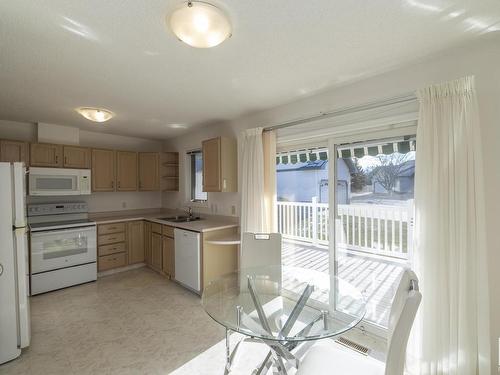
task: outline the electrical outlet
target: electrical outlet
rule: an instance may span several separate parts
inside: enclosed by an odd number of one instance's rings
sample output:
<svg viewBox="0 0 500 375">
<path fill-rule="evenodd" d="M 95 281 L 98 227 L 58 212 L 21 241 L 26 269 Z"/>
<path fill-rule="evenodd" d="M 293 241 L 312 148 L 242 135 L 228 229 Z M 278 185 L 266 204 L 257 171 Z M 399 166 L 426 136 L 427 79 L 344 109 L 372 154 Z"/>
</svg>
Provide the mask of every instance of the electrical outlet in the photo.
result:
<svg viewBox="0 0 500 375">
<path fill-rule="evenodd" d="M 218 207 L 217 209 L 217 204 L 214 204 L 214 213 L 217 213 Z"/>
<path fill-rule="evenodd" d="M 127 206 L 127 204 L 124 200 L 122 203 L 122 208 L 126 208 Z"/>
<path fill-rule="evenodd" d="M 231 207 L 231 214 L 234 215 L 236 214 L 236 207 L 237 206 L 233 205 Z"/>
</svg>

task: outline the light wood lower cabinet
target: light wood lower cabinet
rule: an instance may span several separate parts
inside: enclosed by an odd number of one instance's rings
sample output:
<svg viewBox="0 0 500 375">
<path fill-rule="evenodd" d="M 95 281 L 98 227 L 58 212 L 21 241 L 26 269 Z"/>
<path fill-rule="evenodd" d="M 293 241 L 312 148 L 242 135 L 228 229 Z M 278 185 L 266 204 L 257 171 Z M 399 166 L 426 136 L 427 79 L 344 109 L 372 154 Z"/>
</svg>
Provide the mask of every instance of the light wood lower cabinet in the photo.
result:
<svg viewBox="0 0 500 375">
<path fill-rule="evenodd" d="M 126 223 L 122 222 L 121 222 L 116 223 L 104 224 L 99 225 L 99 235 L 110 234 L 114 233 L 125 232 L 126 230 L 125 225 L 126 227 Z"/>
<path fill-rule="evenodd" d="M 20 141 L 0 140 L 0 162 L 24 162 L 27 167 L 29 164 L 29 143 Z"/>
<path fill-rule="evenodd" d="M 115 253 L 117 254 L 113 254 L 104 256 L 100 256 L 99 259 L 98 268 L 99 272 L 106 271 L 112 269 L 121 267 L 126 266 L 127 262 L 127 260 L 126 253 Z"/>
<path fill-rule="evenodd" d="M 136 220 L 138 221 L 103 224 L 98 225 L 97 230 L 98 235 L 97 239 L 98 249 L 98 270 L 103 271 L 128 265 L 145 262 L 145 224 L 143 220 Z M 161 257 L 159 262 L 161 270 Z M 161 235 L 160 237 L 160 247 L 161 245 Z M 160 248 L 160 258 L 161 256 L 161 246 Z"/>
<path fill-rule="evenodd" d="M 210 282 L 226 274 L 236 271 L 238 268 L 238 245 L 223 245 L 210 243 L 210 240 L 227 236 L 228 237 L 234 236 L 237 232 L 238 228 L 237 227 L 205 232 L 202 235 L 202 279 L 201 291 Z"/>
<path fill-rule="evenodd" d="M 139 263 L 144 262 L 152 269 L 171 279 L 175 279 L 175 250 L 174 227 L 141 220 L 136 221 L 102 224 L 98 225 L 98 268 L 100 272 Z M 202 233 L 201 260 L 201 289 L 211 281 L 238 269 L 238 245 L 222 245 L 218 243 L 210 243 L 211 240 L 223 237 L 233 237 L 237 232 L 237 228 L 229 228 L 220 230 L 211 231 Z"/>
<path fill-rule="evenodd" d="M 30 165 L 38 167 L 63 167 L 63 146 L 59 144 L 37 143 L 30 143 Z"/>
<path fill-rule="evenodd" d="M 63 146 L 63 153 L 64 157 L 63 162 L 63 167 L 67 168 L 82 169 L 87 169 L 91 167 L 91 154 L 90 149 L 85 147 L 69 146 Z"/>
<path fill-rule="evenodd" d="M 103 245 L 99 246 L 99 254 L 100 256 L 113 254 L 118 253 L 125 253 L 127 249 L 125 242 L 120 242 L 122 243 L 115 243 L 107 245 Z"/>
<path fill-rule="evenodd" d="M 109 270 L 115 268 L 126 266 L 128 262 L 127 245 L 127 226 L 122 223 L 112 223 L 110 224 L 102 224 L 97 226 L 98 262 L 98 271 L 100 272 Z"/>
<path fill-rule="evenodd" d="M 97 149 L 92 149 L 92 191 L 99 192 L 110 192 L 115 191 L 115 153 L 113 150 Z"/>
<path fill-rule="evenodd" d="M 144 262 L 144 225 L 143 221 L 128 222 L 128 228 L 127 232 L 128 236 L 128 264 L 132 264 Z"/>
<path fill-rule="evenodd" d="M 144 239 L 145 259 L 145 263 L 149 266 L 151 266 L 151 237 L 152 233 L 151 228 L 151 222 L 145 221 L 144 224 Z"/>
<path fill-rule="evenodd" d="M 113 233 L 101 235 L 98 236 L 98 245 L 104 245 L 121 242 L 125 242 L 126 240 L 126 235 L 125 231 L 120 233 Z"/>
<path fill-rule="evenodd" d="M 163 226 L 163 233 L 164 233 L 162 241 L 162 270 L 165 274 L 171 278 L 174 278 L 175 274 L 175 245 L 173 233 L 174 228 L 167 226 Z"/>
<path fill-rule="evenodd" d="M 156 270 L 161 272 L 162 268 L 162 235 L 158 233 L 153 232 L 151 236 L 151 267 Z"/>
</svg>

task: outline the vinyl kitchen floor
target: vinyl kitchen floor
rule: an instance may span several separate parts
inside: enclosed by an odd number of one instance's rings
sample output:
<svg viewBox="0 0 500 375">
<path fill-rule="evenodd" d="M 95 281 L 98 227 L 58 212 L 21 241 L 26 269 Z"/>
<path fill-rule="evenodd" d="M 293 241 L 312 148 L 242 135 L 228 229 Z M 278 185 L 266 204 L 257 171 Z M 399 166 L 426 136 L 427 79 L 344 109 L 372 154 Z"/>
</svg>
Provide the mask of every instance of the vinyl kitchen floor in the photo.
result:
<svg viewBox="0 0 500 375">
<path fill-rule="evenodd" d="M 0 366 L 0 374 L 167 374 L 224 339 L 224 329 L 211 320 L 201 307 L 199 297 L 145 267 L 134 270 L 101 278 L 96 282 L 49 293 L 31 298 L 32 328 L 32 344 L 18 359 Z"/>
<path fill-rule="evenodd" d="M 209 318 L 201 306 L 199 297 L 145 267 L 100 278 L 97 282 L 82 285 L 37 296 L 31 298 L 32 338 L 30 347 L 17 359 L 0 366 L 0 375 L 36 374 L 41 375 L 99 374 L 218 375 L 223 373 L 225 362 L 225 330 Z M 245 344 L 240 347 L 231 375 L 246 375 L 259 365 L 267 353 L 267 347 L 261 344 Z M 353 339 L 372 348 L 380 344 L 368 337 L 352 331 Z M 238 337 L 232 334 L 233 346 Z"/>
</svg>

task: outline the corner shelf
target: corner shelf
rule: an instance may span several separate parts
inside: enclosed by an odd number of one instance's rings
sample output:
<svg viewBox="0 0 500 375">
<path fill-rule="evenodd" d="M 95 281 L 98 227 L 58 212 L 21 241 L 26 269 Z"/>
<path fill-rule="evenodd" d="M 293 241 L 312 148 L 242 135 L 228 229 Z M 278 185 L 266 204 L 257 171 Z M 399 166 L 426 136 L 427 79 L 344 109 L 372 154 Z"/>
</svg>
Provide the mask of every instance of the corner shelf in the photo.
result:
<svg viewBox="0 0 500 375">
<path fill-rule="evenodd" d="M 161 160 L 162 171 L 161 175 L 162 179 L 162 192 L 172 192 L 179 191 L 179 152 L 163 152 Z"/>
</svg>

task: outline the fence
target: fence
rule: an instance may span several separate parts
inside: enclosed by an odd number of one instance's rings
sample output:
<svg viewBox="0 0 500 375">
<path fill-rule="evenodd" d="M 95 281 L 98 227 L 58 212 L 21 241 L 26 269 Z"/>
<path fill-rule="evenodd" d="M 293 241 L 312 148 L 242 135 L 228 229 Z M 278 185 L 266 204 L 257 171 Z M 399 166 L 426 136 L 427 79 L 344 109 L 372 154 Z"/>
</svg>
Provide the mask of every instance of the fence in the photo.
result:
<svg viewBox="0 0 500 375">
<path fill-rule="evenodd" d="M 413 224 L 413 203 L 409 201 L 409 205 L 399 206 L 368 204 L 350 204 L 338 205 L 337 226 L 337 240 L 339 248 L 406 259 L 412 250 Z M 329 241 L 329 203 L 318 203 L 315 197 L 312 202 L 277 202 L 278 216 L 278 230 L 287 238 L 311 242 L 315 244 L 327 245 Z"/>
</svg>

